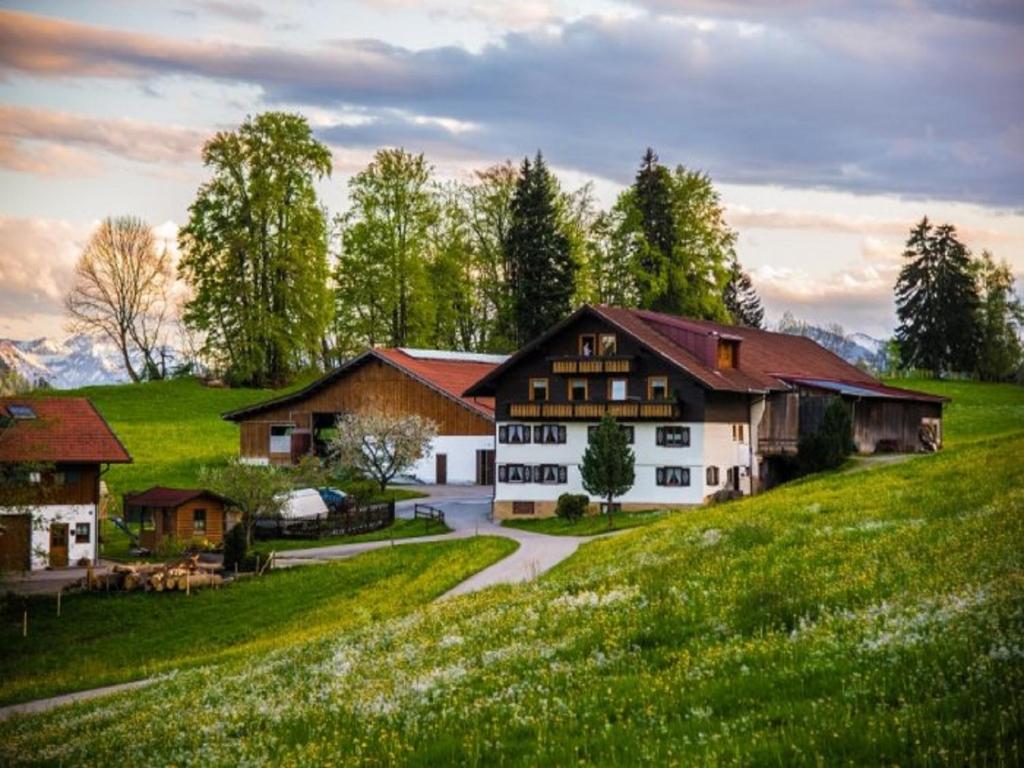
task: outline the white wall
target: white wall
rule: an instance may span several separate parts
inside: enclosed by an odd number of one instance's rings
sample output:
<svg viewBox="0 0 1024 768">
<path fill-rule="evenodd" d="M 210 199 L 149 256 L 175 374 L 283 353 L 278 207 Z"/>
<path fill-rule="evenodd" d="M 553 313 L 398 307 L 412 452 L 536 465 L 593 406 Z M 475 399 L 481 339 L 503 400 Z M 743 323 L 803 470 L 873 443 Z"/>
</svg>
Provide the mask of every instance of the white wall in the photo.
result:
<svg viewBox="0 0 1024 768">
<path fill-rule="evenodd" d="M 633 488 L 618 500 L 623 503 L 646 503 L 691 505 L 701 503 L 705 495 L 704 480 L 704 431 L 707 425 L 700 423 L 621 423 L 634 427 L 635 480 Z M 559 464 L 568 466 L 567 483 L 547 485 L 535 483 L 495 483 L 495 501 L 554 501 L 563 493 L 584 493 L 579 467 L 588 442 L 587 428 L 595 423 L 566 423 L 566 444 L 496 444 L 496 464 L 514 463 L 531 464 Z M 690 428 L 690 445 L 686 447 L 669 447 L 656 445 L 656 430 L 657 426 L 685 426 Z M 682 466 L 690 469 L 690 487 L 659 486 L 656 482 L 656 468 L 661 466 Z M 593 496 L 592 501 L 601 501 Z"/>
<path fill-rule="evenodd" d="M 420 481 L 429 484 L 436 483 L 436 454 L 443 454 L 447 455 L 447 483 L 456 485 L 465 484 L 474 484 L 476 480 L 476 455 L 478 450 L 490 450 L 495 448 L 495 439 L 494 435 L 448 436 L 438 435 L 432 441 L 430 453 L 419 460 L 410 473 Z"/>
<path fill-rule="evenodd" d="M 701 481 L 705 483 L 705 496 L 712 494 L 726 486 L 728 467 L 740 466 L 740 490 L 747 495 L 750 491 L 750 464 L 749 443 L 750 437 L 749 424 L 744 424 L 743 442 L 733 441 L 733 424 L 707 423 L 705 429 L 704 462 L 705 466 L 717 466 L 719 470 L 719 486 L 706 486 L 706 472 L 702 474 Z"/>
<path fill-rule="evenodd" d="M 50 539 L 50 524 L 54 522 L 66 523 L 69 527 L 68 542 L 68 564 L 73 567 L 81 558 L 88 558 L 95 562 L 97 553 L 98 535 L 96 506 L 92 504 L 80 504 L 76 505 L 49 505 L 31 508 L 32 528 L 30 547 L 31 555 L 31 566 L 33 570 L 41 569 L 47 567 Z M 75 527 L 77 523 L 90 523 L 89 542 L 80 544 L 75 541 Z M 24 514 L 25 510 L 21 508 L 0 508 L 0 514 Z"/>
</svg>

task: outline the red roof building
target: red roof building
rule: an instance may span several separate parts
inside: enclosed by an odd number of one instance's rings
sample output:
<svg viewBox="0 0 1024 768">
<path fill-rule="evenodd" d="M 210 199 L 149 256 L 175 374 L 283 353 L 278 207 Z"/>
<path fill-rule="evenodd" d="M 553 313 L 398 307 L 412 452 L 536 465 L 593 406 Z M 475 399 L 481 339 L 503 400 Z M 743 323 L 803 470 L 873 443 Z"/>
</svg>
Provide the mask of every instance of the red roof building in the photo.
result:
<svg viewBox="0 0 1024 768">
<path fill-rule="evenodd" d="M 39 462 L 88 463 L 130 463 L 132 459 L 109 425 L 88 399 L 75 397 L 30 398 L 4 397 L 0 401 L 0 462 L 11 463 Z"/>
</svg>

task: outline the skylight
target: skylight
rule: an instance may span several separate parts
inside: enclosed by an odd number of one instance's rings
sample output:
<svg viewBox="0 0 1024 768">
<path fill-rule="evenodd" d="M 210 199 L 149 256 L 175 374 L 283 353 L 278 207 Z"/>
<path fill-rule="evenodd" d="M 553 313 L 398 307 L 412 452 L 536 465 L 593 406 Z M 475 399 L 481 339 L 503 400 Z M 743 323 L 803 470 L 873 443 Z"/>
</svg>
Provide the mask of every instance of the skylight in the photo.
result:
<svg viewBox="0 0 1024 768">
<path fill-rule="evenodd" d="M 8 405 L 7 410 L 10 416 L 15 419 L 22 420 L 35 419 L 36 415 L 34 411 L 30 406 L 24 405 Z"/>
</svg>

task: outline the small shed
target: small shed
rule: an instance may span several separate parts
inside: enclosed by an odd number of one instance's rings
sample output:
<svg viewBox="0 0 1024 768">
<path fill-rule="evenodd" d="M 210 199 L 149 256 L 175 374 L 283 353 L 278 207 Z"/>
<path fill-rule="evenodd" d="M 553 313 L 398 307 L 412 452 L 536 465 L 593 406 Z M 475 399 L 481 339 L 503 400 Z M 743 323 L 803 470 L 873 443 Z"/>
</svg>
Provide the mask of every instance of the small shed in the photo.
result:
<svg viewBox="0 0 1024 768">
<path fill-rule="evenodd" d="M 226 508 L 229 502 L 224 497 L 204 489 L 183 489 L 155 486 L 143 492 L 125 495 L 123 507 L 126 522 L 138 524 L 140 528 L 139 544 L 144 548 L 155 549 L 167 538 L 174 538 L 183 542 L 193 538 L 202 538 L 214 543 L 222 542 L 229 522 Z"/>
</svg>

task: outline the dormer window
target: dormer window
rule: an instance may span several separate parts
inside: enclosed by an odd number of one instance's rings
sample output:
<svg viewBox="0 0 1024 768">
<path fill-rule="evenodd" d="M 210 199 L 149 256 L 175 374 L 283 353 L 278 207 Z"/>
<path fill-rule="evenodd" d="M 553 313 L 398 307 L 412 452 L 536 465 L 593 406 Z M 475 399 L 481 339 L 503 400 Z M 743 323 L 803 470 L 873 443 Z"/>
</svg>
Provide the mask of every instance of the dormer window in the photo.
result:
<svg viewBox="0 0 1024 768">
<path fill-rule="evenodd" d="M 596 351 L 596 334 L 581 334 L 579 338 L 579 355 L 583 357 L 591 357 L 595 355 Z"/>
<path fill-rule="evenodd" d="M 668 380 L 667 376 L 652 376 L 648 378 L 648 400 L 656 401 L 661 400 L 666 400 L 669 398 L 668 387 Z"/>
<path fill-rule="evenodd" d="M 736 367 L 738 354 L 737 353 L 737 342 L 732 340 L 719 340 L 718 347 L 717 364 L 719 369 L 732 369 Z"/>
<path fill-rule="evenodd" d="M 615 334 L 607 333 L 603 333 L 599 335 L 599 354 L 602 356 L 613 356 L 617 354 L 617 339 Z"/>
</svg>

